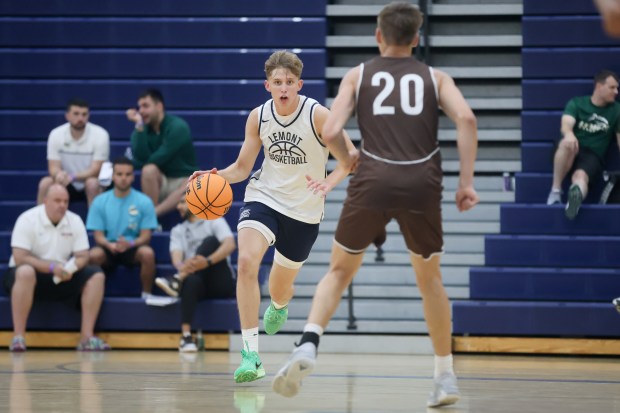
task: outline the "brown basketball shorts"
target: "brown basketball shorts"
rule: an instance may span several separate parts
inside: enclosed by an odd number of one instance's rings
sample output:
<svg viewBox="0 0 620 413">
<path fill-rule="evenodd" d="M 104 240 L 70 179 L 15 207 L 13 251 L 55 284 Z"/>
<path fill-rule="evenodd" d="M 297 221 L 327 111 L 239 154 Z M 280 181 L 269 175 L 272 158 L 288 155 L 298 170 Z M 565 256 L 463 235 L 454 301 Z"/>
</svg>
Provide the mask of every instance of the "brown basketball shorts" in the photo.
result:
<svg viewBox="0 0 620 413">
<path fill-rule="evenodd" d="M 354 254 L 363 252 L 372 243 L 378 246 L 382 245 L 386 239 L 386 225 L 393 219 L 397 220 L 409 251 L 416 255 L 420 255 L 424 258 L 429 258 L 432 254 L 443 253 L 443 239 L 441 211 L 440 207 L 422 212 L 402 209 L 386 210 L 376 210 L 353 206 L 345 202 L 338 224 L 335 235 L 335 241 L 347 251 Z"/>
</svg>

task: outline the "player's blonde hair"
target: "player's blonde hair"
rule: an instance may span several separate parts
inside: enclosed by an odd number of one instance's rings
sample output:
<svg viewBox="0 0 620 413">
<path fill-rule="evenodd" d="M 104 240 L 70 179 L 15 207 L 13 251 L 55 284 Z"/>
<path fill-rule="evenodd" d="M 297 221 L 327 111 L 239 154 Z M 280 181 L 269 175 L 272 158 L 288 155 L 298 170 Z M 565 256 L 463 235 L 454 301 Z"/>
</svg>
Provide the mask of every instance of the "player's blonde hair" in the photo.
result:
<svg viewBox="0 0 620 413">
<path fill-rule="evenodd" d="M 404 46 L 412 43 L 422 24 L 423 20 L 423 15 L 419 8 L 411 4 L 403 2 L 393 2 L 384 7 L 378 16 L 378 26 L 384 39 L 387 44 L 397 46 Z"/>
<path fill-rule="evenodd" d="M 296 54 L 286 50 L 280 50 L 273 53 L 265 62 L 265 70 L 266 78 L 269 79 L 273 71 L 277 68 L 283 68 L 289 71 L 298 78 L 301 78 L 303 67 L 303 63 Z"/>
</svg>

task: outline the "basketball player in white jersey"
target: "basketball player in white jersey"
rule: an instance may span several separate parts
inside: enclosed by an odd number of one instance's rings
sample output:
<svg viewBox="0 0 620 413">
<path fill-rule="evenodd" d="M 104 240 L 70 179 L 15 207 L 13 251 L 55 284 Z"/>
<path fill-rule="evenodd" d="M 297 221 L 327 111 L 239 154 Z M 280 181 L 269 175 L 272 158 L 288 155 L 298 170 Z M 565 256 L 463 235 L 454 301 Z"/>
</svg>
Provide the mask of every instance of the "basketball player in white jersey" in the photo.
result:
<svg viewBox="0 0 620 413">
<path fill-rule="evenodd" d="M 258 313 L 261 299 L 258 278 L 260 264 L 269 246 L 275 245 L 275 255 L 269 278 L 270 304 L 262 318 L 266 334 L 276 334 L 288 317 L 288 304 L 294 293 L 293 283 L 301 267 L 309 255 L 312 246 L 318 236 L 319 224 L 323 217 L 325 195 L 349 173 L 359 155 L 349 138 L 345 137 L 345 144 L 350 155 L 346 164 L 341 163 L 327 176 L 326 167 L 329 152 L 322 140 L 322 129 L 330 111 L 313 99 L 299 94 L 303 84 L 301 77 L 303 64 L 296 54 L 286 51 L 277 51 L 265 62 L 265 89 L 271 93 L 272 98 L 252 111 L 247 119 L 244 142 L 236 161 L 223 170 L 197 171 L 190 178 L 208 172 L 219 174 L 232 184 L 245 180 L 250 174 L 260 150 L 264 150 L 265 158 L 261 168 L 253 174 L 247 187 L 238 225 L 238 262 L 237 299 L 242 331 L 243 345 L 241 366 L 234 372 L 234 380 L 238 383 L 254 381 L 266 376 L 258 352 Z M 308 182 L 313 182 L 312 188 L 308 188 Z"/>
<path fill-rule="evenodd" d="M 442 283 L 440 262 L 443 246 L 441 214 L 442 180 L 441 160 L 437 136 L 439 108 L 456 124 L 460 163 L 459 186 L 456 193 L 456 204 L 459 211 L 465 211 L 477 204 L 478 196 L 473 185 L 474 164 L 477 150 L 476 118 L 451 77 L 415 59 L 411 52 L 418 42 L 418 31 L 423 19 L 421 12 L 410 3 L 399 2 L 386 5 L 379 14 L 376 35 L 380 55 L 350 70 L 343 79 L 323 131 L 325 142 L 336 158 L 345 164 L 351 162 L 342 132 L 347 121 L 355 112 L 362 137 L 361 153 L 356 173 L 349 183 L 347 194 L 335 234 L 329 271 L 317 286 L 308 321 L 298 346 L 273 381 L 273 391 L 288 397 L 296 396 L 302 379 L 314 369 L 320 336 L 338 307 L 343 292 L 348 286 L 362 263 L 365 250 L 375 240 L 385 238 L 385 227 L 392 218 L 397 221 L 406 243 L 423 300 L 424 313 L 435 354 L 434 386 L 427 403 L 431 407 L 456 403 L 459 397 L 456 377 L 452 366 L 450 304 Z"/>
</svg>

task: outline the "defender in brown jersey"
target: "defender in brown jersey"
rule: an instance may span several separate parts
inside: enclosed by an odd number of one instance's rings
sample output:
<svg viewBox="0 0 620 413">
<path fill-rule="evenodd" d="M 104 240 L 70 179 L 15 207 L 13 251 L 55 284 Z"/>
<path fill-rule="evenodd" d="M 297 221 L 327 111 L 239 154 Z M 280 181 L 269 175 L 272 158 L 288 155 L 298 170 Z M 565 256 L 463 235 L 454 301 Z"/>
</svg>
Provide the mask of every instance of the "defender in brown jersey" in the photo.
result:
<svg viewBox="0 0 620 413">
<path fill-rule="evenodd" d="M 373 242 L 382 242 L 386 237 L 385 226 L 392 218 L 397 220 L 411 255 L 411 260 L 423 300 L 425 317 L 435 352 L 434 388 L 428 400 L 429 407 L 456 403 L 459 396 L 456 379 L 452 365 L 450 304 L 442 283 L 439 258 L 443 252 L 441 215 L 442 169 L 437 136 L 439 108 L 456 124 L 460 166 L 459 185 L 456 195 L 457 208 L 462 212 L 471 209 L 479 200 L 473 185 L 474 164 L 477 150 L 477 133 L 476 118 L 451 77 L 416 60 L 411 51 L 418 43 L 422 15 L 416 7 L 406 3 L 391 3 L 379 13 L 376 37 L 381 55 L 350 70 L 343 79 L 323 131 L 326 144 L 337 159 L 345 164 L 351 164 L 351 155 L 343 137 L 343 127 L 355 112 L 362 135 L 361 154 L 355 176 L 351 180 L 336 232 L 329 270 L 317 287 L 308 321 L 299 345 L 274 379 L 273 390 L 289 398 L 298 392 L 301 380 L 314 368 L 319 338 L 338 306 L 342 295 L 361 265 L 366 248 Z"/>
</svg>

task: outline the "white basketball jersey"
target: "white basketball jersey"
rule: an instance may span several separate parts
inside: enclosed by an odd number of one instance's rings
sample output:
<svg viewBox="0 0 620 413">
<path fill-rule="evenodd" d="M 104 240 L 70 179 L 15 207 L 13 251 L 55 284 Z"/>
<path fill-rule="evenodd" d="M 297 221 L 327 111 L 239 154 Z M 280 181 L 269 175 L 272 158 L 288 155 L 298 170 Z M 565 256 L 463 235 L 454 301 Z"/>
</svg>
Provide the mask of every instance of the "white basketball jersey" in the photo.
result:
<svg viewBox="0 0 620 413">
<path fill-rule="evenodd" d="M 244 202 L 260 202 L 289 217 L 307 223 L 316 224 L 322 220 L 324 209 L 324 199 L 310 192 L 306 186 L 306 175 L 319 179 L 326 177 L 326 166 L 329 152 L 317 135 L 313 120 L 314 111 L 318 104 L 316 100 L 300 95 L 298 109 L 289 116 L 278 116 L 273 100 L 268 101 L 259 107 L 259 135 L 262 141 L 265 158 L 261 168 L 253 174 L 246 189 Z"/>
</svg>

